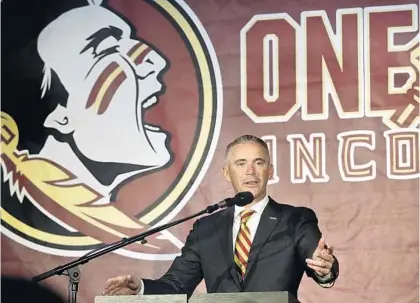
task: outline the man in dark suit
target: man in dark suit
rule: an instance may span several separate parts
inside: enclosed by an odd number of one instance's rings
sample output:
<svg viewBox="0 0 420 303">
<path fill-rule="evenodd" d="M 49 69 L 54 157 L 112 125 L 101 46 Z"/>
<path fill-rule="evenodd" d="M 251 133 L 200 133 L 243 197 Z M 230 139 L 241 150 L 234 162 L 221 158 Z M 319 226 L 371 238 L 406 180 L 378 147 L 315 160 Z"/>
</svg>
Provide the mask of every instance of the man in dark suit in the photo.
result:
<svg viewBox="0 0 420 303">
<path fill-rule="evenodd" d="M 153 294 L 191 294 L 204 277 L 208 293 L 282 291 L 288 291 L 297 297 L 298 288 L 304 272 L 322 287 L 331 287 L 339 275 L 338 262 L 331 247 L 327 245 L 321 235 L 315 213 L 308 208 L 277 203 L 266 194 L 267 183 L 273 174 L 273 167 L 270 160 L 268 147 L 263 140 L 251 135 L 244 135 L 233 141 L 226 149 L 224 176 L 232 185 L 235 192 L 251 191 L 255 201 L 244 207 L 232 207 L 209 216 L 198 219 L 189 234 L 180 256 L 176 258 L 166 274 L 155 280 L 138 278 L 130 275 L 108 279 L 103 295 Z"/>
</svg>

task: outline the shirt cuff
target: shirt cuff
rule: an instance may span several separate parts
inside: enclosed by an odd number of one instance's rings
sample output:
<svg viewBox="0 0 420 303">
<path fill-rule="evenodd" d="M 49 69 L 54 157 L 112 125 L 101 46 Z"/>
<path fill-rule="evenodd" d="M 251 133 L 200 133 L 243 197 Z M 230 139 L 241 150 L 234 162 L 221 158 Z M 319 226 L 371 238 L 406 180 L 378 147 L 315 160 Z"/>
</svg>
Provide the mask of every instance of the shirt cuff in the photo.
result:
<svg viewBox="0 0 420 303">
<path fill-rule="evenodd" d="M 144 283 L 142 279 L 140 279 L 140 289 L 138 295 L 143 295 L 144 293 Z"/>
<path fill-rule="evenodd" d="M 321 287 L 328 288 L 332 287 L 334 285 L 334 281 L 330 282 L 327 281 L 330 281 L 333 277 L 333 275 L 331 271 L 327 274 L 328 275 L 322 276 L 318 275 L 315 271 L 314 273 L 315 275 L 318 283 Z"/>
</svg>

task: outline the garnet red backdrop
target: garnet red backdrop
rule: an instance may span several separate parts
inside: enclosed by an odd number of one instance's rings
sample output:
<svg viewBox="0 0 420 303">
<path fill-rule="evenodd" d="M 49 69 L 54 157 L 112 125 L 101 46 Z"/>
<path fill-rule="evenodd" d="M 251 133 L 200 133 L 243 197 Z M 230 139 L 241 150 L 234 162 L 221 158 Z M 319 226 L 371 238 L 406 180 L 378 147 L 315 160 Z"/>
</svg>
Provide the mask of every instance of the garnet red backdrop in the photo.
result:
<svg viewBox="0 0 420 303">
<path fill-rule="evenodd" d="M 69 110 L 75 93 L 66 86 L 63 74 L 53 69 L 63 86 L 45 100 L 40 97 L 45 62 L 38 53 L 40 32 L 64 13 L 88 5 L 88 1 L 79 0 L 74 3 L 55 1 L 33 4 L 27 1 L 3 1 L 2 62 L 2 274 L 30 277 L 72 260 L 102 243 L 117 239 L 119 235 L 133 235 L 145 228 L 189 215 L 234 194 L 223 177 L 224 149 L 231 140 L 246 133 L 263 137 L 269 145 L 276 175 L 268 184 L 269 195 L 279 202 L 312 208 L 318 216 L 320 228 L 340 262 L 340 276 L 333 288 L 324 290 L 305 276 L 299 289 L 301 302 L 346 302 L 410 303 L 419 302 L 419 121 L 419 69 L 420 57 L 418 3 L 410 0 L 306 1 L 247 0 L 171 1 L 112 0 L 95 3 L 125 21 L 131 30 L 131 38 L 148 44 L 163 57 L 167 65 L 157 80 L 163 85 L 157 104 L 137 115 L 167 132 L 171 160 L 158 168 L 131 174 L 133 164 L 87 158 L 74 151 L 76 164 L 64 166 L 42 152 L 49 138 L 56 135 L 44 122 L 59 104 Z M 189 221 L 169 229 L 168 240 L 151 239 L 159 248 L 132 247 L 121 253 L 111 253 L 82 266 L 79 302 L 90 302 L 101 293 L 107 278 L 128 273 L 156 279 L 166 271 L 193 224 Z M 56 207 L 47 208 L 48 190 L 40 180 L 54 184 L 51 163 L 58 164 L 81 184 L 88 186 L 101 197 L 98 203 L 77 205 L 77 199 L 66 203 L 62 193 Z M 67 290 L 68 277 L 54 276 L 43 282 L 64 294 Z M 86 18 L 67 22 L 74 32 L 80 33 L 91 24 Z M 122 53 L 127 37 L 123 35 L 114 41 L 117 54 Z M 36 158 L 43 160 L 40 170 L 22 168 Z M 99 210 L 93 224 L 84 214 L 85 205 L 93 215 L 92 205 Z M 111 131 L 128 118 L 115 116 L 115 122 L 100 131 Z M 45 196 L 31 196 L 28 183 L 44 191 Z M 125 137 L 132 133 L 121 129 L 121 142 L 138 139 Z M 98 175 L 107 176 L 114 171 L 112 182 L 104 183 Z M 65 135 L 55 146 L 71 146 Z M 125 96 L 140 96 L 144 87 Z M 22 162 L 17 155 L 26 151 L 28 156 Z M 202 282 L 195 292 L 206 292 Z M 55 54 L 57 60 L 67 60 L 63 54 Z M 114 26 L 108 19 L 103 19 L 104 26 Z M 77 121 L 88 128 L 89 121 Z M 68 206 L 70 202 L 76 205 L 72 212 Z M 99 149 L 94 155 L 107 155 Z"/>
</svg>

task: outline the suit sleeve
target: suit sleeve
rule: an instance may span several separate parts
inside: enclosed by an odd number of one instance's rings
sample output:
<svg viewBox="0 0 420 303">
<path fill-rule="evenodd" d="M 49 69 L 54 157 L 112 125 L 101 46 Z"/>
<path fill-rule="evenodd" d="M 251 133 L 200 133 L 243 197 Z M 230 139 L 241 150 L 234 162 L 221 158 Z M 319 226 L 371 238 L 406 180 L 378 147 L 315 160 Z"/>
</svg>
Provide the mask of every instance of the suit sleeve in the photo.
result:
<svg viewBox="0 0 420 303">
<path fill-rule="evenodd" d="M 331 274 L 326 278 L 319 277 L 313 270 L 306 266 L 305 258 L 312 258 L 312 255 L 316 248 L 321 237 L 321 233 L 318 226 L 318 221 L 314 211 L 308 208 L 302 207 L 298 209 L 300 213 L 295 232 L 295 242 L 301 264 L 304 265 L 307 276 L 312 277 L 321 287 L 332 287 L 339 273 L 339 263 L 335 256 Z"/>
<path fill-rule="evenodd" d="M 144 295 L 153 294 L 186 294 L 190 297 L 197 286 L 202 281 L 203 276 L 198 247 L 198 231 L 199 219 L 194 224 L 192 229 L 189 234 L 180 256 L 176 257 L 168 271 L 160 278 L 156 280 L 147 279 L 143 279 L 144 287 Z"/>
</svg>

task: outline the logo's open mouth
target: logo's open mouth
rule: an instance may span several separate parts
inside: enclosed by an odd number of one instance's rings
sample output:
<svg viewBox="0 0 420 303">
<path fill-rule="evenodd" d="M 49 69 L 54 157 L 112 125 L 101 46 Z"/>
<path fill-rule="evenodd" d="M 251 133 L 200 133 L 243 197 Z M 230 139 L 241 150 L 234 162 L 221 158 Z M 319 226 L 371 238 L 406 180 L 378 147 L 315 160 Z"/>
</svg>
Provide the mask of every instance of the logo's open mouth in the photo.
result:
<svg viewBox="0 0 420 303">
<path fill-rule="evenodd" d="M 153 106 L 154 105 L 158 102 L 157 100 L 157 96 L 153 96 L 151 97 L 145 101 L 142 105 L 143 108 L 146 109 Z"/>
<path fill-rule="evenodd" d="M 156 132 L 160 132 L 161 130 L 161 128 L 159 126 L 150 124 L 151 123 L 146 123 L 144 119 L 146 110 L 150 110 L 153 107 L 158 103 L 158 100 L 156 95 L 152 95 L 152 96 L 148 98 L 145 102 L 142 103 L 143 113 L 143 121 L 144 121 L 143 125 L 146 131 Z"/>
</svg>

